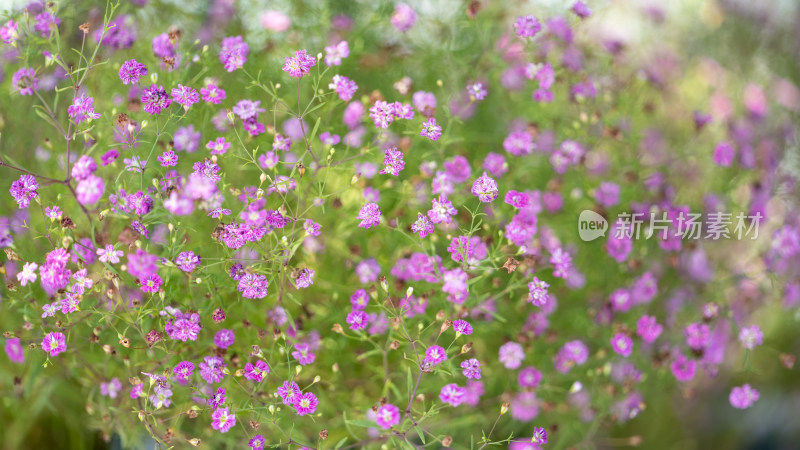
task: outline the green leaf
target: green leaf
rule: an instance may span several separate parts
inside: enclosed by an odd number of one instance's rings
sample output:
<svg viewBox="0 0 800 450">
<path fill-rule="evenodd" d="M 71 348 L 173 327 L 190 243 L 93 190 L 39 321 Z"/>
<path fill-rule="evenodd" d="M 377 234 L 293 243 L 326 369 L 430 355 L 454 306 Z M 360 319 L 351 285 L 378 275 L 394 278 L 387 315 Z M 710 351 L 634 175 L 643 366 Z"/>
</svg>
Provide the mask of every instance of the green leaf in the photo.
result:
<svg viewBox="0 0 800 450">
<path fill-rule="evenodd" d="M 414 428 L 420 438 L 421 442 L 424 444 L 426 443 L 423 432 L 419 426 L 414 426 Z"/>
<path fill-rule="evenodd" d="M 376 427 L 376 423 L 374 421 L 359 419 L 356 419 L 352 420 L 346 420 L 345 422 L 350 425 L 361 427 L 370 428 Z"/>
</svg>

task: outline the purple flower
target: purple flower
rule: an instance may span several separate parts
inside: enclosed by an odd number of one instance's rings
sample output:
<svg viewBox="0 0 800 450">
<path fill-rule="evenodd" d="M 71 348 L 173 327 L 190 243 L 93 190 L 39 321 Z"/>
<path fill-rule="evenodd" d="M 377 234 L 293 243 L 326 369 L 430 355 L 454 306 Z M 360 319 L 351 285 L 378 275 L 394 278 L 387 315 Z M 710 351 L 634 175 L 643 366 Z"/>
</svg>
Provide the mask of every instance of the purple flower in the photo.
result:
<svg viewBox="0 0 800 450">
<path fill-rule="evenodd" d="M 562 373 L 567 373 L 576 365 L 581 365 L 585 363 L 588 358 L 589 352 L 587 347 L 580 340 L 575 340 L 564 344 L 555 357 L 555 366 L 556 370 Z"/>
<path fill-rule="evenodd" d="M 466 395 L 466 390 L 454 383 L 450 383 L 442 387 L 439 396 L 440 400 L 445 403 L 449 404 L 454 407 L 459 405 L 464 402 Z"/>
<path fill-rule="evenodd" d="M 760 396 L 759 392 L 748 384 L 743 385 L 738 387 L 734 387 L 731 391 L 729 398 L 730 403 L 734 408 L 741 409 L 746 409 L 750 407 L 758 400 Z"/>
<path fill-rule="evenodd" d="M 256 435 L 251 439 L 249 440 L 248 445 L 252 450 L 264 450 L 265 443 L 265 439 L 264 436 L 259 434 L 260 435 Z"/>
<path fill-rule="evenodd" d="M 158 85 L 152 84 L 151 86 L 145 89 L 140 100 L 144 104 L 144 108 L 147 113 L 155 115 L 160 114 L 162 110 L 168 108 L 172 102 L 172 101 L 164 88 Z"/>
<path fill-rule="evenodd" d="M 516 342 L 511 341 L 502 345 L 499 350 L 499 361 L 508 369 L 516 369 L 520 367 L 522 361 L 525 357 L 524 351 L 522 345 Z"/>
<path fill-rule="evenodd" d="M 218 348 L 226 349 L 235 342 L 235 336 L 233 331 L 226 329 L 221 329 L 215 334 L 214 339 L 214 343 Z"/>
<path fill-rule="evenodd" d="M 655 317 L 644 315 L 637 322 L 637 335 L 641 337 L 644 342 L 651 343 L 661 334 L 663 327 L 659 324 L 657 322 Z"/>
<path fill-rule="evenodd" d="M 395 425 L 399 424 L 400 420 L 400 413 L 397 406 L 390 404 L 386 404 L 379 407 L 375 415 L 376 424 L 383 429 L 388 429 Z"/>
<path fill-rule="evenodd" d="M 479 101 L 484 100 L 487 94 L 487 91 L 482 82 L 476 82 L 467 86 L 467 92 L 469 96 L 471 102 Z"/>
<path fill-rule="evenodd" d="M 503 146 L 506 151 L 516 156 L 522 156 L 531 154 L 536 147 L 531 134 L 525 131 L 511 132 L 505 139 L 503 143 Z"/>
<path fill-rule="evenodd" d="M 333 89 L 339 96 L 340 100 L 347 102 L 351 100 L 358 88 L 356 83 L 348 78 L 337 74 L 332 77 L 332 81 L 328 86 L 329 89 Z M 349 106 L 345 113 L 349 110 Z"/>
<path fill-rule="evenodd" d="M 225 388 L 220 387 L 214 395 L 210 397 L 207 401 L 208 405 L 212 407 L 212 409 L 216 409 L 220 406 L 225 402 L 226 398 L 225 394 L 226 392 Z"/>
<path fill-rule="evenodd" d="M 631 355 L 633 347 L 633 342 L 631 338 L 627 335 L 623 333 L 616 333 L 611 339 L 611 344 L 614 351 L 622 356 L 627 357 Z"/>
<path fill-rule="evenodd" d="M 229 413 L 229 408 L 225 407 L 216 409 L 212 414 L 212 429 L 218 430 L 222 433 L 225 433 L 231 429 L 235 425 L 236 421 L 235 414 Z"/>
<path fill-rule="evenodd" d="M 314 394 L 310 392 L 305 392 L 307 393 L 302 394 L 294 404 L 297 414 L 301 416 L 309 414 L 313 414 L 316 410 L 318 405 L 318 400 Z"/>
<path fill-rule="evenodd" d="M 754 325 L 749 327 L 743 327 L 740 331 L 738 338 L 743 347 L 750 350 L 763 343 L 763 333 L 757 325 Z"/>
<path fill-rule="evenodd" d="M 732 163 L 735 156 L 735 149 L 731 143 L 723 141 L 717 144 L 714 150 L 713 157 L 714 163 L 722 167 L 730 167 Z"/>
<path fill-rule="evenodd" d="M 8 20 L 0 29 L 0 40 L 5 44 L 14 44 L 17 40 L 19 36 L 18 31 L 18 25 L 12 20 Z"/>
<path fill-rule="evenodd" d="M 434 232 L 434 225 L 432 221 L 426 216 L 418 212 L 418 219 L 412 224 L 411 229 L 415 233 L 419 233 L 420 237 L 423 238 L 430 234 Z"/>
<path fill-rule="evenodd" d="M 172 150 L 168 150 L 164 152 L 159 157 L 158 155 L 157 159 L 160 163 L 162 167 L 168 167 L 177 165 L 178 157 Z"/>
<path fill-rule="evenodd" d="M 404 32 L 411 28 L 416 23 L 417 16 L 414 10 L 408 5 L 404 3 L 399 3 L 396 7 L 391 16 L 391 24 L 399 31 Z"/>
<path fill-rule="evenodd" d="M 316 58 L 310 55 L 308 55 L 306 50 L 297 50 L 293 57 L 285 57 L 285 63 L 282 69 L 285 72 L 289 73 L 290 76 L 300 78 L 310 73 L 310 68 L 316 65 Z"/>
<path fill-rule="evenodd" d="M 202 100 L 208 103 L 213 104 L 220 104 L 222 100 L 226 99 L 226 91 L 220 88 L 214 84 L 209 84 L 207 87 L 201 88 L 200 93 L 202 96 Z"/>
<path fill-rule="evenodd" d="M 190 153 L 197 151 L 201 138 L 201 134 L 199 131 L 195 131 L 194 125 L 190 125 L 178 128 L 174 134 L 174 145 L 176 151 L 183 151 Z"/>
<path fill-rule="evenodd" d="M 171 96 L 174 102 L 180 104 L 187 109 L 200 100 L 198 92 L 194 89 L 190 87 L 179 84 L 177 88 L 173 88 L 171 92 Z"/>
<path fill-rule="evenodd" d="M 25 361 L 23 348 L 21 344 L 19 338 L 8 338 L 5 340 L 5 344 L 4 348 L 8 357 L 10 361 L 14 363 L 21 364 Z"/>
<path fill-rule="evenodd" d="M 295 350 L 291 354 L 298 362 L 301 365 L 308 365 L 314 362 L 316 355 L 310 351 L 310 345 L 306 343 L 299 343 L 295 345 Z"/>
<path fill-rule="evenodd" d="M 19 92 L 21 96 L 32 95 L 35 90 L 38 90 L 38 82 L 40 80 L 36 77 L 34 69 L 30 68 L 22 68 L 15 72 L 12 78 L 12 83 L 14 90 Z"/>
<path fill-rule="evenodd" d="M 119 76 L 123 84 L 137 84 L 140 78 L 148 75 L 148 71 L 145 65 L 136 61 L 135 58 L 124 62 L 119 70 Z"/>
<path fill-rule="evenodd" d="M 347 58 L 350 53 L 349 47 L 347 41 L 342 41 L 337 44 L 333 46 L 326 46 L 325 49 L 326 54 L 325 59 L 326 65 L 331 66 L 337 66 L 341 65 L 342 58 Z"/>
<path fill-rule="evenodd" d="M 267 277 L 263 275 L 253 274 L 247 273 L 239 281 L 237 288 L 244 298 L 259 299 L 266 297 L 268 294 L 268 284 Z"/>
<path fill-rule="evenodd" d="M 423 361 L 423 365 L 430 367 L 436 366 L 447 359 L 447 355 L 445 350 L 442 346 L 434 345 L 427 348 L 425 354 Z"/>
<path fill-rule="evenodd" d="M 310 287 L 313 284 L 314 270 L 305 268 L 299 270 L 297 277 L 295 280 L 296 287 L 297 289 L 306 288 Z"/>
<path fill-rule="evenodd" d="M 476 359 L 472 358 L 461 363 L 462 373 L 466 378 L 471 379 L 480 379 L 481 375 L 480 362 Z"/>
<path fill-rule="evenodd" d="M 199 366 L 201 377 L 208 383 L 218 383 L 227 375 L 223 372 L 222 368 L 227 366 L 222 358 L 214 356 L 206 356 Z"/>
<path fill-rule="evenodd" d="M 678 381 L 683 382 L 689 381 L 694 378 L 696 371 L 696 365 L 695 361 L 689 359 L 680 353 L 669 366 L 674 376 Z"/>
<path fill-rule="evenodd" d="M 546 444 L 548 439 L 547 438 L 547 433 L 545 429 L 541 427 L 535 427 L 532 438 L 532 443 L 537 444 Z"/>
<path fill-rule="evenodd" d="M 528 15 L 517 18 L 514 24 L 514 28 L 517 35 L 521 37 L 528 37 L 532 38 L 541 31 L 542 27 L 538 19 L 532 15 Z"/>
<path fill-rule="evenodd" d="M 180 253 L 176 259 L 175 264 L 183 271 L 189 273 L 195 270 L 199 266 L 201 261 L 199 256 L 198 256 L 191 251 L 186 251 Z"/>
<path fill-rule="evenodd" d="M 112 399 L 117 397 L 118 393 L 122 388 L 122 385 L 118 377 L 114 377 L 108 382 L 104 382 L 100 384 L 100 389 L 101 395 L 110 397 Z"/>
<path fill-rule="evenodd" d="M 497 197 L 499 193 L 497 183 L 484 172 L 483 175 L 476 179 L 471 190 L 472 194 L 478 197 L 481 202 L 488 203 L 494 201 Z"/>
<path fill-rule="evenodd" d="M 35 16 L 35 23 L 32 29 L 37 32 L 44 38 L 49 38 L 51 35 L 53 30 L 57 28 L 60 23 L 60 19 L 54 16 L 48 11 L 44 11 Z"/>
<path fill-rule="evenodd" d="M 298 401 L 302 394 L 302 393 L 297 384 L 294 382 L 285 381 L 282 386 L 277 389 L 277 394 L 281 397 L 284 404 L 287 405 L 294 405 Z"/>
<path fill-rule="evenodd" d="M 386 150 L 383 163 L 384 167 L 379 173 L 382 174 L 390 174 L 398 177 L 400 171 L 404 170 L 405 164 L 403 158 L 404 154 L 395 147 Z"/>
<path fill-rule="evenodd" d="M 183 384 L 188 382 L 194 370 L 195 366 L 192 362 L 187 361 L 183 361 L 176 365 L 173 370 L 173 373 L 179 383 Z"/>
<path fill-rule="evenodd" d="M 571 11 L 579 17 L 579 18 L 584 19 L 588 18 L 592 13 L 591 9 L 582 1 L 578 0 L 572 5 Z"/>
<path fill-rule="evenodd" d="M 92 205 L 99 201 L 103 194 L 105 186 L 105 183 L 102 178 L 94 175 L 90 175 L 86 178 L 79 181 L 75 189 L 78 202 L 83 205 Z"/>
<path fill-rule="evenodd" d="M 44 336 L 41 344 L 41 348 L 52 357 L 56 356 L 62 352 L 66 351 L 66 340 L 64 334 L 57 332 L 51 332 Z"/>
<path fill-rule="evenodd" d="M 75 121 L 76 124 L 86 120 L 96 119 L 102 116 L 98 113 L 95 113 L 94 108 L 94 99 L 83 94 L 74 98 L 71 106 L 68 107 L 68 111 L 69 117 Z"/>
<path fill-rule="evenodd" d="M 520 387 L 527 388 L 536 388 L 541 381 L 542 377 L 542 373 L 534 367 L 530 366 L 523 369 L 519 372 L 517 380 Z"/>
<path fill-rule="evenodd" d="M 708 346 L 710 339 L 710 330 L 707 324 L 701 323 L 693 323 L 684 328 L 684 335 L 686 339 L 686 344 L 692 349 L 699 352 Z"/>
<path fill-rule="evenodd" d="M 453 321 L 452 325 L 455 331 L 460 334 L 465 335 L 471 335 L 473 331 L 473 327 L 467 322 L 463 320 L 460 319 Z"/>
<path fill-rule="evenodd" d="M 29 205 L 31 200 L 38 196 L 38 188 L 39 186 L 35 179 L 32 175 L 25 174 L 20 176 L 17 180 L 13 182 L 10 188 L 10 192 L 12 196 L 17 203 L 20 209 L 27 208 Z"/>
<path fill-rule="evenodd" d="M 261 360 L 257 360 L 255 365 L 248 362 L 245 366 L 245 370 L 244 375 L 245 378 L 257 382 L 261 382 L 265 374 L 270 374 L 270 369 L 267 363 Z"/>
<path fill-rule="evenodd" d="M 434 141 L 438 140 L 442 134 L 442 127 L 438 125 L 435 118 L 431 117 L 422 124 L 422 131 L 420 132 L 420 136 L 427 137 Z"/>
<path fill-rule="evenodd" d="M 357 219 L 361 220 L 358 226 L 364 228 L 368 228 L 379 225 L 381 216 L 381 212 L 379 206 L 375 203 L 366 203 L 360 210 Z"/>
<path fill-rule="evenodd" d="M 533 305 L 541 307 L 545 305 L 549 298 L 548 292 L 549 284 L 541 280 L 534 276 L 533 281 L 528 284 L 529 293 L 528 296 L 528 301 L 532 303 Z"/>
<path fill-rule="evenodd" d="M 222 40 L 221 45 L 221 49 L 219 55 L 219 60 L 224 66 L 227 72 L 232 72 L 238 68 L 242 68 L 249 54 L 249 45 L 243 41 L 241 36 L 236 36 L 234 37 L 227 37 Z"/>
<path fill-rule="evenodd" d="M 346 318 L 346 322 L 350 327 L 350 329 L 357 331 L 365 329 L 368 323 L 368 318 L 367 314 L 363 311 L 359 310 L 353 310 L 348 314 Z"/>
<path fill-rule="evenodd" d="M 195 313 L 191 314 L 187 313 L 181 313 L 178 310 L 174 315 L 174 319 L 167 320 L 165 327 L 167 334 L 171 339 L 178 340 L 185 342 L 190 340 L 194 342 L 197 338 L 201 327 L 199 324 L 199 315 Z"/>
</svg>

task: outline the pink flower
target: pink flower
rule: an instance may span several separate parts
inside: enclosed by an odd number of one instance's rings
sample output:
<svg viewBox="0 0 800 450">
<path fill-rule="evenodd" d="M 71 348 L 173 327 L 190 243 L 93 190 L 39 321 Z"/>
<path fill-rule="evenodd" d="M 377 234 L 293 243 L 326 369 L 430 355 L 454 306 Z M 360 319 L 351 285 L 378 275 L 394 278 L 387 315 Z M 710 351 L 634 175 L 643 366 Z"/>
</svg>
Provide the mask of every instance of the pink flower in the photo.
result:
<svg viewBox="0 0 800 450">
<path fill-rule="evenodd" d="M 268 10 L 263 12 L 262 12 L 259 18 L 261 24 L 265 29 L 276 32 L 283 32 L 289 29 L 291 25 L 291 21 L 290 17 L 280 11 L 272 10 Z"/>
<path fill-rule="evenodd" d="M 217 408 L 212 414 L 212 429 L 218 430 L 222 433 L 225 433 L 231 429 L 236 423 L 235 414 L 230 413 L 228 407 L 223 408 Z"/>
<path fill-rule="evenodd" d="M 318 399 L 312 392 L 307 392 L 301 396 L 294 405 L 296 410 L 297 414 L 301 416 L 308 414 L 312 414 L 316 411 L 318 404 Z"/>
<path fill-rule="evenodd" d="M 51 356 L 55 356 L 65 351 L 67 347 L 65 337 L 62 333 L 58 332 L 52 332 L 45 335 L 41 344 L 42 349 L 46 352 Z"/>
<path fill-rule="evenodd" d="M 390 404 L 386 404 L 379 407 L 376 413 L 375 420 L 378 426 L 384 429 L 388 429 L 393 426 L 398 424 L 400 420 L 400 416 L 399 409 L 394 405 Z"/>
</svg>

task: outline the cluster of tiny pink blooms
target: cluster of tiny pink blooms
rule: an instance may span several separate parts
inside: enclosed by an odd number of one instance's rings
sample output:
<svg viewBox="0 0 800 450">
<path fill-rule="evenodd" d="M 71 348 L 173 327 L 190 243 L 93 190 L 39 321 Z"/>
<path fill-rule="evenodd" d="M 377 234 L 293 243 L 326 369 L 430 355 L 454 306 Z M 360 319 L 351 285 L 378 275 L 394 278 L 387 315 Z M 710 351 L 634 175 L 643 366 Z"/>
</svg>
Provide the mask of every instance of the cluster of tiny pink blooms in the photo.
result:
<svg viewBox="0 0 800 450">
<path fill-rule="evenodd" d="M 380 224 L 381 214 L 379 206 L 375 203 L 366 203 L 360 210 L 357 216 L 357 219 L 361 220 L 358 226 L 364 228 L 370 228 L 376 226 Z"/>
<path fill-rule="evenodd" d="M 313 414 L 316 410 L 318 405 L 318 399 L 313 393 L 309 392 L 303 393 L 295 382 L 286 381 L 278 388 L 277 392 L 285 405 L 294 407 L 297 414 L 301 416 L 309 414 Z"/>
<path fill-rule="evenodd" d="M 533 305 L 541 307 L 545 305 L 548 301 L 549 296 L 548 293 L 549 284 L 541 280 L 534 276 L 533 281 L 528 283 L 528 289 L 529 291 L 527 300 L 533 304 Z"/>
<path fill-rule="evenodd" d="M 385 101 L 379 100 L 369 109 L 369 114 L 374 123 L 377 128 L 388 128 L 391 123 L 395 120 L 402 119 L 410 120 L 414 118 L 414 111 L 412 105 L 404 104 L 399 102 L 389 103 Z"/>
<path fill-rule="evenodd" d="M 268 294 L 268 281 L 265 275 L 247 273 L 238 282 L 237 288 L 244 298 L 253 299 L 260 299 L 265 298 Z"/>
<path fill-rule="evenodd" d="M 348 57 L 350 53 L 349 47 L 347 41 L 340 41 L 337 45 L 327 46 L 325 48 L 326 55 L 325 60 L 326 65 L 331 66 L 337 66 L 341 65 L 341 60 Z"/>
<path fill-rule="evenodd" d="M 28 174 L 24 174 L 19 177 L 19 179 L 13 182 L 10 188 L 10 192 L 20 209 L 28 208 L 31 200 L 37 197 L 39 185 L 34 177 Z"/>
<path fill-rule="evenodd" d="M 147 113 L 155 115 L 160 114 L 162 110 L 168 108 L 172 102 L 165 89 L 161 86 L 154 84 L 144 90 L 140 101 L 144 104 L 144 109 Z"/>
<path fill-rule="evenodd" d="M 400 423 L 400 413 L 397 406 L 387 403 L 379 407 L 375 415 L 376 424 L 383 429 L 388 429 Z"/>
<path fill-rule="evenodd" d="M 748 384 L 744 384 L 744 385 L 732 388 L 729 398 L 731 406 L 738 409 L 746 409 L 751 407 L 760 397 L 760 393 Z"/>
<path fill-rule="evenodd" d="M 313 284 L 314 270 L 308 268 L 304 268 L 299 270 L 295 282 L 297 289 L 304 288 L 308 288 Z"/>
<path fill-rule="evenodd" d="M 435 118 L 431 117 L 422 124 L 422 130 L 419 136 L 426 137 L 434 141 L 436 141 L 441 137 L 442 133 L 442 127 L 438 125 Z"/>
<path fill-rule="evenodd" d="M 467 393 L 465 388 L 461 387 L 454 383 L 450 383 L 442 387 L 440 391 L 439 398 L 443 403 L 446 403 L 454 407 L 458 406 L 464 402 Z"/>
<path fill-rule="evenodd" d="M 246 379 L 251 380 L 257 382 L 261 382 L 266 374 L 270 374 L 270 369 L 267 363 L 261 360 L 259 360 L 254 364 L 247 362 L 245 366 L 244 376 Z"/>
<path fill-rule="evenodd" d="M 102 116 L 94 111 L 94 99 L 83 94 L 74 98 L 72 104 L 68 108 L 68 113 L 71 119 L 77 123 L 87 120 L 97 119 Z"/>
<path fill-rule="evenodd" d="M 477 196 L 481 202 L 486 203 L 493 202 L 498 197 L 499 193 L 498 186 L 495 180 L 491 178 L 484 172 L 481 176 L 477 178 L 473 184 L 471 191 L 473 195 Z"/>
<path fill-rule="evenodd" d="M 219 61 L 223 64 L 226 71 L 231 72 L 242 67 L 247 60 L 249 53 L 249 47 L 247 43 L 243 41 L 241 36 L 225 37 L 221 43 L 221 49 L 219 55 Z"/>
<path fill-rule="evenodd" d="M 386 150 L 383 163 L 383 167 L 379 173 L 382 174 L 390 174 L 396 176 L 405 168 L 404 154 L 395 147 L 393 147 Z"/>
<path fill-rule="evenodd" d="M 467 86 L 467 92 L 471 101 L 480 101 L 484 99 L 488 93 L 483 83 L 481 82 L 476 82 Z"/>
<path fill-rule="evenodd" d="M 226 99 L 226 91 L 214 84 L 208 84 L 207 86 L 200 89 L 200 93 L 202 96 L 202 100 L 208 103 L 213 104 L 220 104 L 222 100 Z"/>
<path fill-rule="evenodd" d="M 481 374 L 480 363 L 477 359 L 473 358 L 472 359 L 466 360 L 461 363 L 462 373 L 466 378 L 471 379 L 481 379 Z"/>
<path fill-rule="evenodd" d="M 285 63 L 282 69 L 285 72 L 294 77 L 300 78 L 310 73 L 310 68 L 316 65 L 316 58 L 310 55 L 308 55 L 306 50 L 297 50 L 293 57 L 285 57 Z"/>
<path fill-rule="evenodd" d="M 433 233 L 435 228 L 433 222 L 425 215 L 418 213 L 418 217 L 416 221 L 411 225 L 411 230 L 415 233 L 419 233 L 419 237 L 423 238 L 432 233 Z"/>
<path fill-rule="evenodd" d="M 336 92 L 341 100 L 346 102 L 351 100 L 358 88 L 358 85 L 347 77 L 337 74 L 332 77 L 332 80 L 328 87 Z"/>
<path fill-rule="evenodd" d="M 200 97 L 197 91 L 190 87 L 179 84 L 177 88 L 173 88 L 171 92 L 171 96 L 174 102 L 179 104 L 183 106 L 188 109 L 190 107 L 194 104 L 200 102 Z"/>
<path fill-rule="evenodd" d="M 34 91 L 38 90 L 38 84 L 39 80 L 36 76 L 34 69 L 30 68 L 22 68 L 15 72 L 12 78 L 12 85 L 15 91 L 18 91 L 22 96 L 33 95 Z"/>
<path fill-rule="evenodd" d="M 538 19 L 530 14 L 526 16 L 522 16 L 517 19 L 514 24 L 514 28 L 518 36 L 523 37 L 531 38 L 535 36 L 541 31 L 542 27 Z"/>
<path fill-rule="evenodd" d="M 755 325 L 748 327 L 744 327 L 741 329 L 738 337 L 744 348 L 751 350 L 757 346 L 763 344 L 763 334 L 759 327 Z"/>
<path fill-rule="evenodd" d="M 119 70 L 119 77 L 123 84 L 136 84 L 143 77 L 148 75 L 148 71 L 145 65 L 136 61 L 134 58 L 123 63 Z"/>
<path fill-rule="evenodd" d="M 404 3 L 399 3 L 396 7 L 391 16 L 391 22 L 396 29 L 402 32 L 406 31 L 412 27 L 416 22 L 417 16 L 412 7 Z"/>
</svg>

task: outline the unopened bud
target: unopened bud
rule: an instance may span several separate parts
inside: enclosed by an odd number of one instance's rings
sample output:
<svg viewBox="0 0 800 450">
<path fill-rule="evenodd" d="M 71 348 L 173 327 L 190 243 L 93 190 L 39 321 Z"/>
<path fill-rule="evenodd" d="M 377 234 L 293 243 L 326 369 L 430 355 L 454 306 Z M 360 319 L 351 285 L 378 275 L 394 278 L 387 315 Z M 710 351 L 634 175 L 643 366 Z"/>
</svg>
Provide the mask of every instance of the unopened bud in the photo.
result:
<svg viewBox="0 0 800 450">
<path fill-rule="evenodd" d="M 449 448 L 453 441 L 453 440 L 452 436 L 448 435 L 444 437 L 441 442 L 442 446 L 446 448 Z"/>
<path fill-rule="evenodd" d="M 504 402 L 501 406 L 500 415 L 504 415 L 508 412 L 509 406 L 510 406 L 508 402 Z"/>
<path fill-rule="evenodd" d="M 461 354 L 464 354 L 470 352 L 472 348 L 472 342 L 467 342 L 469 343 L 464 344 L 461 349 Z"/>
<path fill-rule="evenodd" d="M 324 440 L 328 438 L 328 430 L 326 429 L 324 429 L 319 432 L 319 438 L 320 440 Z"/>
<path fill-rule="evenodd" d="M 451 323 L 452 322 L 448 319 L 443 322 L 440 328 L 440 335 L 444 333 L 450 327 Z"/>
<path fill-rule="evenodd" d="M 332 331 L 336 333 L 343 334 L 344 334 L 344 331 L 340 323 L 335 323 L 332 328 Z"/>
<path fill-rule="evenodd" d="M 197 447 L 201 444 L 201 440 L 198 438 L 194 438 L 189 440 L 188 439 L 188 443 L 193 446 L 196 447 Z"/>
</svg>

